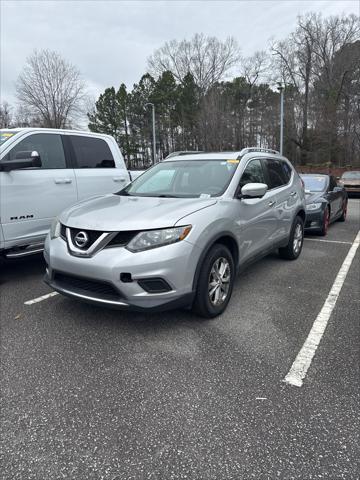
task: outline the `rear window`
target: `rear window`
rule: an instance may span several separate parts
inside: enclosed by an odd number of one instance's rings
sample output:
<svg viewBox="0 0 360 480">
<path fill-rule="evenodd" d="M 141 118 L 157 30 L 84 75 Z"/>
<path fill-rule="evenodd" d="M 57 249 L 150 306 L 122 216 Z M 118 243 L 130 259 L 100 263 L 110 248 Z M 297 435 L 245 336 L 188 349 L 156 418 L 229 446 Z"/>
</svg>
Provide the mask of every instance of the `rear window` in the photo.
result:
<svg viewBox="0 0 360 480">
<path fill-rule="evenodd" d="M 115 162 L 107 142 L 102 139 L 77 135 L 71 135 L 70 137 L 75 154 L 78 168 L 115 168 Z"/>
<path fill-rule="evenodd" d="M 0 145 L 2 145 L 9 139 L 19 132 L 20 131 L 10 131 L 12 132 L 6 131 L 1 131 L 0 129 Z"/>
</svg>

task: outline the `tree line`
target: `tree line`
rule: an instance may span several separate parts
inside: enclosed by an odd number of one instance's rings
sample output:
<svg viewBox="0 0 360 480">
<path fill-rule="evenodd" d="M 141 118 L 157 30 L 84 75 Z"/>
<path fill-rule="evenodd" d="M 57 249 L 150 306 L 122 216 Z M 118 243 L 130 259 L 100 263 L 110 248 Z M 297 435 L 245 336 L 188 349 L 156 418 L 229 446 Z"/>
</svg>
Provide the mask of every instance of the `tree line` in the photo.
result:
<svg viewBox="0 0 360 480">
<path fill-rule="evenodd" d="M 284 90 L 285 105 L 284 126 L 284 153 L 295 165 L 330 164 L 336 166 L 360 164 L 360 38 L 359 17 L 354 15 L 327 17 L 311 13 L 300 17 L 294 30 L 286 39 L 271 42 L 268 50 L 254 53 L 251 57 L 242 57 L 236 39 L 230 37 L 224 41 L 198 33 L 188 40 L 167 42 L 148 59 L 148 70 L 130 90 L 123 84 L 106 88 L 93 105 L 86 104 L 89 130 L 110 134 L 116 139 L 130 168 L 143 168 L 152 163 L 152 124 L 150 102 L 156 107 L 156 150 L 159 161 L 172 151 L 185 150 L 238 150 L 249 145 L 278 149 L 280 126 L 280 94 L 277 88 L 279 83 Z M 35 52 L 17 81 L 17 92 L 21 107 L 28 117 L 17 119 L 17 122 L 62 128 L 73 125 L 79 112 L 84 112 L 85 86 L 77 69 L 53 52 Z M 1 124 L 11 123 L 9 107 L 2 105 L 0 115 Z M 43 75 L 47 89 L 35 87 L 44 84 Z"/>
</svg>

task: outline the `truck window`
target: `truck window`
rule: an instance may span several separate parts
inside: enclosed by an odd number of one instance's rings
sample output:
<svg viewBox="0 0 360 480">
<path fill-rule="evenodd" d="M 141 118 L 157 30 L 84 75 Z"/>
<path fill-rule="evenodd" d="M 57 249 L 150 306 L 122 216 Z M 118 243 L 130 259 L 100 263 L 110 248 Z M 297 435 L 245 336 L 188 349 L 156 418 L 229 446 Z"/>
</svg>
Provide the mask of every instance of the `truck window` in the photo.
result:
<svg viewBox="0 0 360 480">
<path fill-rule="evenodd" d="M 40 156 L 42 164 L 42 169 L 61 169 L 66 168 L 66 162 L 61 137 L 57 134 L 36 133 L 29 136 L 22 140 L 10 150 L 7 156 L 8 160 L 15 160 L 17 152 L 26 151 L 37 151 Z"/>
<path fill-rule="evenodd" d="M 102 139 L 77 135 L 71 135 L 70 138 L 76 156 L 77 168 L 115 168 L 115 162 L 107 142 Z"/>
</svg>

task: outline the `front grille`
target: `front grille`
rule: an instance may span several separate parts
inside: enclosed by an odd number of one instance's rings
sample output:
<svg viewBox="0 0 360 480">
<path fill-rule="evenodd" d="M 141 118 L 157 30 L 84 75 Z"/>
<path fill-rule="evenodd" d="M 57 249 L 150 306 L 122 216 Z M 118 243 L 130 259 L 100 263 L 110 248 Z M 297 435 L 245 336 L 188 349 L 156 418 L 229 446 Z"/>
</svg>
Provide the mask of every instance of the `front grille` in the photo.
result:
<svg viewBox="0 0 360 480">
<path fill-rule="evenodd" d="M 120 294 L 111 284 L 104 282 L 66 274 L 59 272 L 54 272 L 54 280 L 59 287 L 80 293 L 94 294 L 99 297 L 107 297 L 110 299 L 119 299 Z"/>
<path fill-rule="evenodd" d="M 105 248 L 107 247 L 120 246 L 124 246 L 128 244 L 139 232 L 137 231 L 124 231 L 120 232 L 107 244 Z"/>
<path fill-rule="evenodd" d="M 109 243 L 104 246 L 104 248 L 111 247 L 115 247 L 124 246 L 128 244 L 140 231 L 122 231 L 117 233 L 117 234 Z M 84 248 L 86 250 L 91 247 L 91 245 L 105 232 L 101 231 L 81 229 L 69 228 L 70 230 L 71 238 L 74 245 L 77 246 L 75 243 L 75 236 L 81 231 L 86 232 L 89 237 L 89 241 Z M 60 236 L 66 241 L 66 225 L 61 224 Z"/>
<path fill-rule="evenodd" d="M 70 228 L 70 233 L 73 244 L 79 248 L 83 248 L 86 250 L 101 236 L 103 232 L 102 231 L 88 230 L 84 230 L 80 229 Z M 80 232 L 86 232 L 89 238 L 89 240 L 87 244 L 83 247 L 78 247 L 75 242 L 75 239 L 76 235 Z"/>
</svg>

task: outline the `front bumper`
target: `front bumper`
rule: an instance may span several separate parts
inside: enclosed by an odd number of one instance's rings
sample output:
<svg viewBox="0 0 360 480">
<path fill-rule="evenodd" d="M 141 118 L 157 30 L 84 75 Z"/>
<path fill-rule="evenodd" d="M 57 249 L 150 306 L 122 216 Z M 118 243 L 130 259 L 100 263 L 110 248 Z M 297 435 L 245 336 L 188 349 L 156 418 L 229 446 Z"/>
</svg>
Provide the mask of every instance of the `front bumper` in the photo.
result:
<svg viewBox="0 0 360 480">
<path fill-rule="evenodd" d="M 318 230 L 322 228 L 324 211 L 322 208 L 319 209 L 311 211 L 306 211 L 306 215 L 305 230 L 306 231 Z"/>
<path fill-rule="evenodd" d="M 60 238 L 51 240 L 47 239 L 45 245 L 44 256 L 48 266 L 44 281 L 56 291 L 64 295 L 97 305 L 126 310 L 145 311 L 158 311 L 190 305 L 194 297 L 193 282 L 196 266 L 200 257 L 200 250 L 185 240 L 174 244 L 142 252 L 132 253 L 122 247 L 107 248 L 102 250 L 90 258 L 75 257 L 69 253 L 66 242 Z M 165 281 L 169 288 L 165 291 L 160 293 L 150 293 L 141 286 L 141 280 L 160 279 Z M 126 273 L 126 281 L 121 280 Z"/>
</svg>

